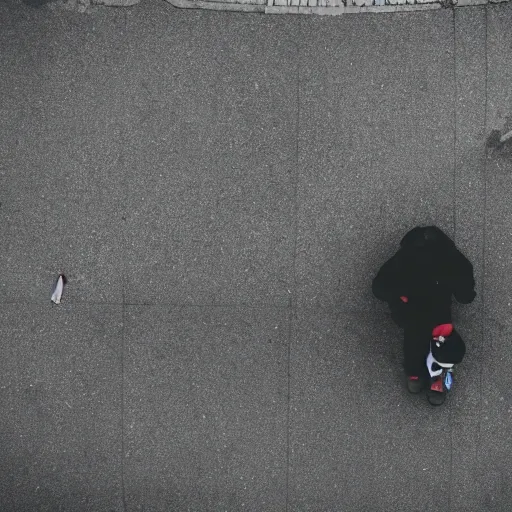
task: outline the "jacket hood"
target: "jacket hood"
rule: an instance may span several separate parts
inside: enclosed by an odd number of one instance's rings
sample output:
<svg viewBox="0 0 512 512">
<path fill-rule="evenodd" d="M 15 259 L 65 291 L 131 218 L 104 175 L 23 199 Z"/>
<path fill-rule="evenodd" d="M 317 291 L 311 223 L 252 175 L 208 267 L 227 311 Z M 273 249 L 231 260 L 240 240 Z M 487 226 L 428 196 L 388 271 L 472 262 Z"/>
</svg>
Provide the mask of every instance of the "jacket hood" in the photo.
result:
<svg viewBox="0 0 512 512">
<path fill-rule="evenodd" d="M 400 246 L 405 249 L 439 249 L 454 248 L 455 244 L 442 230 L 435 226 L 429 226 L 425 227 L 418 227 L 414 228 L 406 234 L 400 242 Z"/>
</svg>

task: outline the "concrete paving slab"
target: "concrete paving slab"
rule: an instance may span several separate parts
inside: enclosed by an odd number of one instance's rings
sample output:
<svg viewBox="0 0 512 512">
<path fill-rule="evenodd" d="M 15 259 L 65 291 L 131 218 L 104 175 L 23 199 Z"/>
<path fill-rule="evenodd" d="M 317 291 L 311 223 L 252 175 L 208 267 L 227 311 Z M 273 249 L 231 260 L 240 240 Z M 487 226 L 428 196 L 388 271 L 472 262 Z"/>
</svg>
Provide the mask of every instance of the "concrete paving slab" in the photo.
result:
<svg viewBox="0 0 512 512">
<path fill-rule="evenodd" d="M 135 47 L 130 51 L 135 82 L 141 83 L 131 99 L 135 110 L 129 129 L 132 152 L 128 174 L 127 300 L 132 303 L 151 302 L 205 304 L 223 303 L 288 304 L 292 286 L 293 252 L 294 172 L 296 157 L 296 77 L 297 53 L 294 44 L 290 45 L 288 23 L 246 23 L 246 18 L 236 17 L 229 23 L 202 17 L 190 30 L 190 24 L 180 24 L 170 33 L 165 22 L 148 36 L 138 17 L 129 30 L 137 39 L 144 38 L 143 52 Z M 142 57 L 148 53 L 155 58 Z"/>
<path fill-rule="evenodd" d="M 0 310 L 0 358 L 3 362 L 0 377 L 0 398 L 2 413 L 0 422 L 2 491 L 0 499 L 0 507 L 4 511 L 106 510 L 122 510 L 121 455 L 122 444 L 121 427 L 121 395 L 122 312 L 120 306 L 66 306 L 3 304 Z"/>
<path fill-rule="evenodd" d="M 119 266 L 122 220 L 120 149 L 121 79 L 118 75 L 124 64 L 123 46 L 116 32 L 122 31 L 122 18 L 89 19 L 85 24 L 74 24 L 74 14 L 68 13 L 62 17 L 20 6 L 9 19 L 6 30 L 0 34 L 2 48 L 0 64 L 4 71 L 0 86 L 0 93 L 3 99 L 0 120 L 2 158 L 0 162 L 0 236 L 4 241 L 0 248 L 0 264 L 3 270 L 0 294 L 1 301 L 49 301 L 53 282 L 59 272 L 66 272 L 70 284 L 65 299 L 74 302 L 94 301 L 109 302 L 121 300 L 121 275 Z"/>
<path fill-rule="evenodd" d="M 455 53 L 456 88 L 454 92 L 456 111 L 455 156 L 455 240 L 459 247 L 473 263 L 476 282 L 477 298 L 472 305 L 454 306 L 454 320 L 466 343 L 467 352 L 463 362 L 457 370 L 454 397 L 455 406 L 451 411 L 450 421 L 452 428 L 451 475 L 452 479 L 450 509 L 460 511 L 479 511 L 485 508 L 482 503 L 480 486 L 474 484 L 482 479 L 479 456 L 480 444 L 479 430 L 481 418 L 480 413 L 482 394 L 480 378 L 484 362 L 484 353 L 487 335 L 483 332 L 483 261 L 485 234 L 485 219 L 482 213 L 485 208 L 485 164 L 486 56 L 486 13 L 484 8 L 455 10 Z"/>
<path fill-rule="evenodd" d="M 511 196 L 512 190 L 512 150 L 508 147 L 500 151 L 489 151 L 487 161 L 486 241 L 485 266 L 486 273 L 485 288 L 485 309 L 490 321 L 507 322 L 512 312 L 512 296 L 509 272 L 512 238 L 510 230 L 510 224 L 512 220 Z M 512 114 L 512 95 L 510 88 L 512 77 L 512 58 L 510 51 L 512 36 L 509 29 L 512 18 L 512 9 L 508 6 L 496 6 L 488 9 L 488 103 L 487 128 L 488 134 L 494 129 L 502 129 L 506 117 Z"/>
<path fill-rule="evenodd" d="M 509 420 L 512 410 L 509 373 L 510 361 L 509 345 L 510 339 L 512 301 L 509 274 L 511 242 L 510 223 L 512 219 L 510 200 L 512 189 L 512 153 L 508 147 L 500 151 L 489 150 L 486 169 L 487 180 L 486 190 L 485 296 L 485 344 L 483 348 L 483 370 L 480 378 L 482 393 L 479 454 L 481 458 L 480 493 L 483 507 L 491 512 L 508 510 L 512 500 L 509 461 L 511 456 L 509 443 L 505 440 L 510 438 Z M 487 94 L 487 131 L 503 128 L 504 120 L 512 110 L 512 97 L 509 86 L 512 75 L 510 49 L 512 42 L 510 27 L 512 20 L 512 10 L 508 5 L 489 8 L 487 12 L 487 57 L 488 61 Z"/>
<path fill-rule="evenodd" d="M 486 101 L 486 54 L 485 49 L 486 27 L 486 8 L 456 10 L 456 93 L 456 103 L 455 174 L 456 210 L 455 241 L 473 264 L 478 291 L 482 291 L 483 283 L 483 259 L 485 222 L 482 212 L 485 206 L 485 175 L 486 157 L 485 140 L 487 135 L 485 123 Z M 479 293 L 471 308 L 462 307 L 460 312 L 470 311 L 469 317 L 482 307 L 482 293 Z"/>
<path fill-rule="evenodd" d="M 287 398 L 287 377 L 289 314 L 286 309 L 165 307 L 126 307 L 125 400 L 126 459 L 125 463 L 128 510 L 257 510 L 282 511 L 286 508 Z"/>
<path fill-rule="evenodd" d="M 336 304 L 344 308 L 371 308 L 372 301 L 368 284 L 379 266 L 396 248 L 396 244 L 407 230 L 418 224 L 434 223 L 453 232 L 453 135 L 454 123 L 452 94 L 439 94 L 453 87 L 453 46 L 436 47 L 435 40 L 453 40 L 451 16 L 446 11 L 412 16 L 405 15 L 383 19 L 371 18 L 321 20 L 314 18 L 304 19 L 304 37 L 301 43 L 300 135 L 299 226 L 297 257 L 299 304 Z"/>
<path fill-rule="evenodd" d="M 211 178 L 191 178 L 186 168 L 175 166 L 169 174 L 157 164 L 151 168 L 163 174 L 154 178 L 147 175 L 138 180 L 137 191 L 145 190 L 145 197 L 158 202 L 133 208 L 128 227 L 135 237 L 128 242 L 128 270 L 127 300 L 131 303 L 155 302 L 200 304 L 261 303 L 286 305 L 291 300 L 293 256 L 292 214 L 293 210 L 290 176 L 293 170 L 290 164 L 257 167 L 241 166 L 232 170 L 231 176 L 219 176 L 216 170 L 205 169 Z"/>
<path fill-rule="evenodd" d="M 379 325 L 371 313 L 342 312 L 331 310 L 299 309 L 293 332 L 290 371 L 290 509 L 307 511 L 348 510 L 358 511 L 379 510 L 443 510 L 449 495 L 450 437 L 449 411 L 454 405 L 448 402 L 443 411 L 429 405 L 424 394 L 416 396 L 407 394 L 401 371 L 401 342 L 398 329 L 385 320 Z"/>
<path fill-rule="evenodd" d="M 481 472 L 478 479 L 481 499 L 481 510 L 488 510 L 492 512 L 509 510 L 512 500 L 512 487 L 510 467 L 511 450 L 509 440 L 511 436 L 512 395 L 510 391 L 512 383 L 509 370 L 511 362 L 510 347 L 510 340 L 512 332 L 510 325 L 510 320 L 506 322 L 499 322 L 488 319 L 486 323 L 486 345 L 484 351 L 484 367 L 481 378 L 482 397 L 479 436 L 480 443 L 478 453 L 481 460 L 480 464 Z"/>
<path fill-rule="evenodd" d="M 512 243 L 509 226 L 512 221 L 512 211 L 510 200 L 512 189 L 511 175 L 503 175 L 493 174 L 493 166 L 487 165 L 487 201 L 485 270 L 486 274 L 485 295 L 485 306 L 486 314 L 491 321 L 507 322 L 512 312 L 512 293 L 510 289 L 509 267 L 510 263 L 510 254 Z M 509 165 L 510 171 L 512 171 L 512 165 Z"/>
</svg>

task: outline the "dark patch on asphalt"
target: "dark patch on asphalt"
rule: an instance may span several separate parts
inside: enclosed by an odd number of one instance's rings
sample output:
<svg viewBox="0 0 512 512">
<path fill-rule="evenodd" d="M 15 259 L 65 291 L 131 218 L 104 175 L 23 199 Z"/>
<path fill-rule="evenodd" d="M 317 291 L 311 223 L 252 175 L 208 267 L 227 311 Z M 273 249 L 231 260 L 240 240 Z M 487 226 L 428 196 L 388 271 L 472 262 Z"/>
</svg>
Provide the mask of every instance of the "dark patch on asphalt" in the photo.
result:
<svg viewBox="0 0 512 512">
<path fill-rule="evenodd" d="M 39 8 L 55 0 L 22 0 L 25 5 L 35 8 Z"/>
</svg>

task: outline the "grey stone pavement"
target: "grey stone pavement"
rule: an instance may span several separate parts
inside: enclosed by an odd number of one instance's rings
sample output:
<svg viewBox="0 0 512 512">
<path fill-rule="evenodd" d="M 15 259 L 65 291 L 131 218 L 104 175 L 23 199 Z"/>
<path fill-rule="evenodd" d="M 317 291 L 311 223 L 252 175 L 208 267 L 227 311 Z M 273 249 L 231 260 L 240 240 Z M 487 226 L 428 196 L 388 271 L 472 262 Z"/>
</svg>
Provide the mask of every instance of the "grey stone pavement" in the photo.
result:
<svg viewBox="0 0 512 512">
<path fill-rule="evenodd" d="M 512 8 L 511 4 L 419 13 L 328 18 L 249 15 L 180 10 L 155 0 L 127 9 L 96 8 L 84 15 L 49 4 L 38 9 L 9 0 L 0 2 L 0 511 L 15 511 L 334 511 L 361 512 L 510 511 L 512 507 L 512 289 L 512 156 L 510 150 L 485 151 L 485 138 L 512 110 Z M 468 355 L 456 376 L 456 389 L 443 408 L 430 408 L 424 396 L 408 396 L 401 372 L 400 333 L 370 293 L 371 278 L 409 227 L 434 222 L 449 232 L 475 265 L 479 296 L 472 306 L 456 309 L 457 323 L 468 343 Z M 61 307 L 50 304 L 52 285 L 60 270 L 69 278 Z"/>
</svg>

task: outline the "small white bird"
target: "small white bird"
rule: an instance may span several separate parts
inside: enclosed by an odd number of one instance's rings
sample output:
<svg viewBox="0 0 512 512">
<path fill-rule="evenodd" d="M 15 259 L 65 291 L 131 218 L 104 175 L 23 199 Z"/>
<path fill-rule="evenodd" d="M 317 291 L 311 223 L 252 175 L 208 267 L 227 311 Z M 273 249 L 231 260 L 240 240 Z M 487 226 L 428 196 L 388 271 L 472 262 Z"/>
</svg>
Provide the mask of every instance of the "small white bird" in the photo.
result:
<svg viewBox="0 0 512 512">
<path fill-rule="evenodd" d="M 60 304 L 63 292 L 64 285 L 68 282 L 64 274 L 60 273 L 58 278 L 52 295 L 50 300 L 56 304 Z"/>
</svg>

